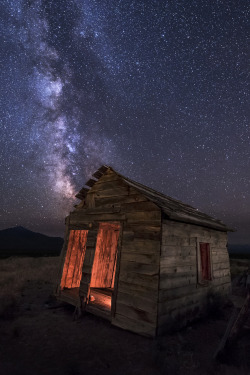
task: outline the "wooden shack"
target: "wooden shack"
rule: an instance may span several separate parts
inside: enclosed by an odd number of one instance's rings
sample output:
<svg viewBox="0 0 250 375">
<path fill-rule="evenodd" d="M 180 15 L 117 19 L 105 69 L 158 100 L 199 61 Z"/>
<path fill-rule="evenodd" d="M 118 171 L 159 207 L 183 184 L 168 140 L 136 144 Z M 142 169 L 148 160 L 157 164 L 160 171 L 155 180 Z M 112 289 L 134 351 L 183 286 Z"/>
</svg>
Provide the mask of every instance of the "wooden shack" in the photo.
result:
<svg viewBox="0 0 250 375">
<path fill-rule="evenodd" d="M 200 316 L 206 310 L 208 295 L 211 301 L 211 295 L 227 295 L 230 290 L 230 270 L 227 246 L 227 227 L 220 221 L 200 212 L 192 207 L 127 178 L 107 166 L 103 166 L 96 171 L 83 189 L 76 195 L 81 201 L 66 219 L 65 241 L 61 256 L 61 265 L 56 292 L 57 298 L 73 305 L 79 310 L 86 311 L 109 319 L 113 325 L 147 336 L 154 336 L 183 326 Z"/>
</svg>

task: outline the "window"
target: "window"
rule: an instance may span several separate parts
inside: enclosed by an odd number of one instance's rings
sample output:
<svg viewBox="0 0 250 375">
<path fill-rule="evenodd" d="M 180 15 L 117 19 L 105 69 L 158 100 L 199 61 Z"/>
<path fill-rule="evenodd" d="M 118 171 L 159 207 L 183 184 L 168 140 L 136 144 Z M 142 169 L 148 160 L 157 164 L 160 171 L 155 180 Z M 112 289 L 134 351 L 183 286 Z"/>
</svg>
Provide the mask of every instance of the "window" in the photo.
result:
<svg viewBox="0 0 250 375">
<path fill-rule="evenodd" d="M 209 243 L 199 243 L 199 248 L 200 268 L 200 273 L 199 271 L 200 281 L 202 282 L 206 281 L 211 280 L 211 269 L 210 252 L 210 248 Z"/>
</svg>

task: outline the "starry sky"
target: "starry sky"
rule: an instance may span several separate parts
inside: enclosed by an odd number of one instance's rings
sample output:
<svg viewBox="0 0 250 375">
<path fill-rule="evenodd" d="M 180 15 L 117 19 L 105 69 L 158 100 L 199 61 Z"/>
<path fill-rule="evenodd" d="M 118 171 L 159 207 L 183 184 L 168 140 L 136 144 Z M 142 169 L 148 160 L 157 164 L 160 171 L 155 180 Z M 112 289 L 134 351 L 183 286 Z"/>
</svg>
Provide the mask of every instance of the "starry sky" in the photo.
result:
<svg viewBox="0 0 250 375">
<path fill-rule="evenodd" d="M 1 28 L 1 59 L 0 174 L 1 182 L 0 229 L 18 225 L 50 235 L 63 235 L 64 218 L 78 201 L 74 196 L 94 171 L 103 164 L 109 165 L 126 176 L 191 205 L 239 230 L 230 236 L 231 243 L 250 244 L 250 134 L 248 104 L 247 22 L 249 17 L 247 0 L 78 0 L 2 0 L 0 6 Z"/>
</svg>

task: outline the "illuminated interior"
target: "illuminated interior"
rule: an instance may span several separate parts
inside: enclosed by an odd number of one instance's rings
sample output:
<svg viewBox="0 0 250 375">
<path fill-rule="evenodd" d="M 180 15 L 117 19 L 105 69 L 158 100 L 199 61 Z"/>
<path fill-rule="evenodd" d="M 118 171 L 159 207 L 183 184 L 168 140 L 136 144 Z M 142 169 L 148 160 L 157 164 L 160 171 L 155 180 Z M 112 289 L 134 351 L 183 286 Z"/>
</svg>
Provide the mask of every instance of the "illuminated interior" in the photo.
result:
<svg viewBox="0 0 250 375">
<path fill-rule="evenodd" d="M 88 230 L 71 230 L 69 236 L 68 246 L 65 260 L 61 282 L 61 289 L 68 288 L 70 289 L 75 288 L 79 288 L 82 275 L 82 268 L 86 249 L 86 245 Z"/>
<path fill-rule="evenodd" d="M 115 275 L 117 256 L 117 249 L 120 227 L 119 223 L 100 223 L 97 238 L 95 253 L 91 275 L 90 288 L 90 295 L 88 303 L 89 306 L 106 312 L 110 312 L 114 287 Z M 61 285 L 60 284 L 62 292 L 65 296 L 72 298 L 70 303 L 75 303 L 79 296 L 79 290 L 82 274 L 82 269 L 84 261 L 88 231 L 86 230 L 71 230 L 69 236 L 68 246 L 62 274 Z"/>
<path fill-rule="evenodd" d="M 117 256 L 117 247 L 120 227 L 119 223 L 100 223 L 99 226 L 94 260 L 90 285 L 90 299 L 89 304 L 103 310 L 111 310 L 112 295 L 114 288 L 115 275 Z"/>
</svg>

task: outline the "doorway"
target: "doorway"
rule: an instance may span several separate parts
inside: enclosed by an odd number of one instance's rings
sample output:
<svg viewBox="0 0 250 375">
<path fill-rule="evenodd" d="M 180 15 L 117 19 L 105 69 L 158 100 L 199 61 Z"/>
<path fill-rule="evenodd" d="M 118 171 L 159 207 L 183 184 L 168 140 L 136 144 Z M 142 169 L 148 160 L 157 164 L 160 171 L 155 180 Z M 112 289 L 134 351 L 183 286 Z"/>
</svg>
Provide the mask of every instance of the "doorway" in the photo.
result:
<svg viewBox="0 0 250 375">
<path fill-rule="evenodd" d="M 97 238 L 95 253 L 92 270 L 90 285 L 90 296 L 88 306 L 88 310 L 98 314 L 98 309 L 111 317 L 111 308 L 114 289 L 115 277 L 117 261 L 117 248 L 120 229 L 120 223 L 109 223 L 100 223 Z"/>
</svg>

